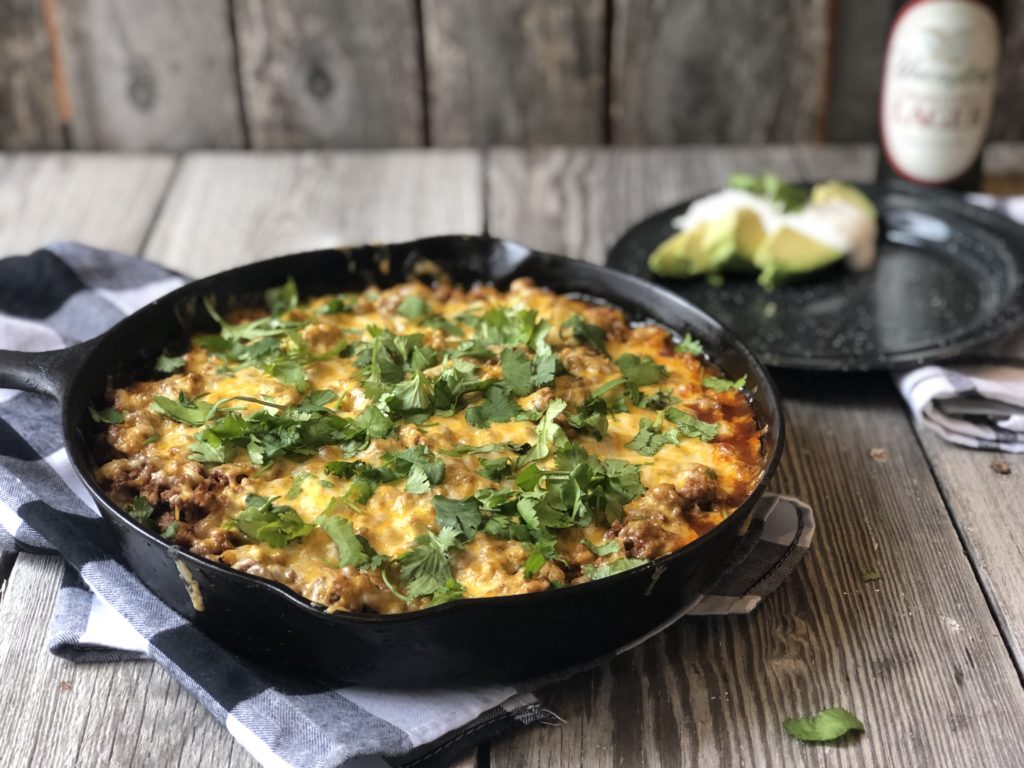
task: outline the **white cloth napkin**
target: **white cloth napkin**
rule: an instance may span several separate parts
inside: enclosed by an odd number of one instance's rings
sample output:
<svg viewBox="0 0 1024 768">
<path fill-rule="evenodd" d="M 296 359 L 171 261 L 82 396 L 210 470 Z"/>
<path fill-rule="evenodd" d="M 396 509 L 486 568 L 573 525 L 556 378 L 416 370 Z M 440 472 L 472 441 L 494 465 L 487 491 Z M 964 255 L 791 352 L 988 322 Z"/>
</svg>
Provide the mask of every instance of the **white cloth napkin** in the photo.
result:
<svg viewBox="0 0 1024 768">
<path fill-rule="evenodd" d="M 896 375 L 897 385 L 917 423 L 936 433 L 949 442 L 968 447 L 1024 454 L 1024 329 L 1015 335 L 979 352 L 978 356 L 985 364 L 929 365 Z M 966 199 L 973 204 L 999 211 L 1017 222 L 1024 223 L 1024 197 L 998 198 L 990 195 L 970 194 Z"/>
</svg>

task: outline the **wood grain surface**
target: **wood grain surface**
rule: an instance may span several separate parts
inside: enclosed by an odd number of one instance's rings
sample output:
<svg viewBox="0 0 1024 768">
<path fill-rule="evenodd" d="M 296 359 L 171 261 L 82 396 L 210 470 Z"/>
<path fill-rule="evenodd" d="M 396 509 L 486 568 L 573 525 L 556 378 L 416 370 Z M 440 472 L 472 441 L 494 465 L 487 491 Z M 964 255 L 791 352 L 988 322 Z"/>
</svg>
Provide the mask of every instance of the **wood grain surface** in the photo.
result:
<svg viewBox="0 0 1024 768">
<path fill-rule="evenodd" d="M 239 147 L 244 144 L 227 0 L 60 0 L 59 20 L 72 106 L 72 143 L 77 149 L 178 150 L 194 147 Z"/>
<path fill-rule="evenodd" d="M 406 240 L 434 234 L 471 233 L 483 231 L 481 192 L 482 167 L 479 153 L 468 151 L 409 151 L 311 152 L 292 154 L 197 154 L 186 157 L 146 251 L 146 257 L 195 277 L 270 256 L 347 244 Z"/>
<path fill-rule="evenodd" d="M 843 765 L 958 766 L 967 761 L 1006 766 L 1024 761 L 1024 746 L 1014 734 L 992 732 L 991 719 L 1024 715 L 1024 696 L 1012 663 L 896 393 L 886 377 L 792 377 L 783 378 L 789 444 L 775 488 L 804 498 L 818 510 L 819 533 L 804 568 L 750 617 L 687 621 L 611 664 L 563 684 L 542 698 L 567 721 L 562 727 L 534 728 L 491 746 L 492 766 L 588 765 Z M 864 156 L 843 164 L 841 154 L 824 155 L 819 166 L 813 151 L 776 150 L 744 155 L 710 149 L 621 152 L 559 151 L 497 154 L 489 174 L 489 221 L 494 232 L 515 231 L 527 241 L 594 259 L 619 230 L 619 218 L 634 219 L 693 190 L 719 184 L 721 170 L 769 167 L 788 176 L 863 174 Z M 784 736 L 782 718 L 843 705 L 863 718 L 868 734 L 833 747 L 804 746 Z M 884 574 L 880 582 L 862 583 L 861 574 L 874 569 Z M 884 461 L 871 457 L 876 447 L 885 451 Z M 505 182 L 515 177 L 528 194 Z"/>
<path fill-rule="evenodd" d="M 436 145 L 568 143 L 599 143 L 604 139 L 606 80 L 605 62 L 607 25 L 605 0 L 572 0 L 556 3 L 539 0 L 506 0 L 500 3 L 481 3 L 476 0 L 423 0 L 423 29 L 431 139 Z"/>
<path fill-rule="evenodd" d="M 0 149 L 10 150 L 59 148 L 63 146 L 53 74 L 51 69 L 50 50 L 41 2 L 37 0 L 0 0 Z"/>
<path fill-rule="evenodd" d="M 407 146 L 425 143 L 419 44 L 415 0 L 301 0 L 284 4 L 270 0 L 234 0 L 238 42 L 238 58 L 245 112 L 253 148 L 364 146 Z"/>
<path fill-rule="evenodd" d="M 704 0 L 675 3 L 664 0 L 613 0 L 610 119 L 612 140 L 617 143 L 646 144 L 718 141 L 722 142 L 803 141 L 815 139 L 824 102 L 828 28 L 826 0 Z"/>
<path fill-rule="evenodd" d="M 132 253 L 140 248 L 173 172 L 176 160 L 167 156 L 120 155 L 116 158 L 74 153 L 0 156 L 0 255 L 27 252 L 55 240 L 70 239 Z"/>
</svg>

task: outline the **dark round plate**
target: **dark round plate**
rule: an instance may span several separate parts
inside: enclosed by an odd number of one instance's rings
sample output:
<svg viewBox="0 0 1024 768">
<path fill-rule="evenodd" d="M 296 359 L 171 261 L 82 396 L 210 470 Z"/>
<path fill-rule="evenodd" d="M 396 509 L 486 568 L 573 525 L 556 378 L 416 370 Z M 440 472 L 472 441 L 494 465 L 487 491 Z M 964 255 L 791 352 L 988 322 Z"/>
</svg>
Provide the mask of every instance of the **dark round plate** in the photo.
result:
<svg viewBox="0 0 1024 768">
<path fill-rule="evenodd" d="M 729 275 L 722 286 L 714 287 L 704 279 L 674 280 L 655 277 L 646 267 L 648 253 L 675 231 L 670 222 L 688 207 L 692 200 L 652 215 L 629 229 L 608 253 L 608 266 L 664 284 L 717 318 L 737 334 L 764 363 L 779 367 L 815 370 L 871 370 L 904 368 L 962 355 L 1013 330 L 1024 321 L 1024 229 L 1002 215 L 966 203 L 958 194 L 897 185 L 860 187 L 875 201 L 881 215 L 879 258 L 872 272 L 854 274 L 839 265 L 765 292 L 750 276 Z"/>
</svg>

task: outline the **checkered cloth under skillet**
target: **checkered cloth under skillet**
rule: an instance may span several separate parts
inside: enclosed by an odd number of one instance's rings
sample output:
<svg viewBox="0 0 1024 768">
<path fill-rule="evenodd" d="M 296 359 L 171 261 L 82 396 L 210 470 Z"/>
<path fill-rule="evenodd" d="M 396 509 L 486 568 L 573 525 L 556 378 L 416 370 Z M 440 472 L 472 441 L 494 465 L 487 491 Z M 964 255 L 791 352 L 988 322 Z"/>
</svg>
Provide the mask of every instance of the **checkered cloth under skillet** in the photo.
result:
<svg viewBox="0 0 1024 768">
<path fill-rule="evenodd" d="M 111 534 L 69 464 L 57 425 L 57 405 L 44 397 L 0 389 L 0 549 L 61 554 L 67 565 L 52 621 L 50 647 L 55 654 L 79 662 L 149 657 L 163 666 L 214 715 L 255 758 L 266 766 L 423 766 L 443 764 L 482 741 L 549 716 L 529 690 L 550 680 L 519 687 L 493 686 L 462 690 L 381 691 L 361 687 L 328 685 L 261 667 L 227 652 L 153 597 L 122 563 Z M 101 333 L 115 321 L 182 283 L 184 279 L 138 259 L 60 242 L 31 256 L 0 259 L 0 348 L 41 351 L 80 341 Z M 749 612 L 793 571 L 810 544 L 814 529 L 812 512 L 798 501 L 769 495 L 757 507 L 753 523 L 732 565 L 711 591 L 687 612 L 694 614 Z"/>
</svg>

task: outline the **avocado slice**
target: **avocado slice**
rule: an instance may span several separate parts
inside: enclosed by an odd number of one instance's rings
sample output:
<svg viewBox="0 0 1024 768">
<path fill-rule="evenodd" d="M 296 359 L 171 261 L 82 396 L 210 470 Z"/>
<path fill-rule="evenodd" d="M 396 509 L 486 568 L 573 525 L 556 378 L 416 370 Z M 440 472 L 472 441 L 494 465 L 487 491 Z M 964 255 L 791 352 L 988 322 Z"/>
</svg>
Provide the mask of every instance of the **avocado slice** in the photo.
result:
<svg viewBox="0 0 1024 768">
<path fill-rule="evenodd" d="M 784 225 L 766 236 L 758 248 L 753 260 L 754 265 L 760 269 L 757 283 L 768 288 L 774 287 L 780 278 L 815 271 L 841 260 L 844 255 L 843 251 L 817 239 L 788 225 Z"/>
<path fill-rule="evenodd" d="M 649 256 L 648 267 L 656 275 L 673 278 L 684 278 L 718 272 L 730 261 L 738 249 L 737 239 L 739 228 L 737 212 L 732 212 L 719 218 L 704 221 L 682 230 L 662 242 Z"/>
<path fill-rule="evenodd" d="M 817 184 L 812 188 L 810 200 L 811 205 L 839 202 L 850 204 L 858 207 L 873 218 L 879 217 L 877 209 L 871 200 L 860 190 L 848 184 L 833 180 Z"/>
</svg>

